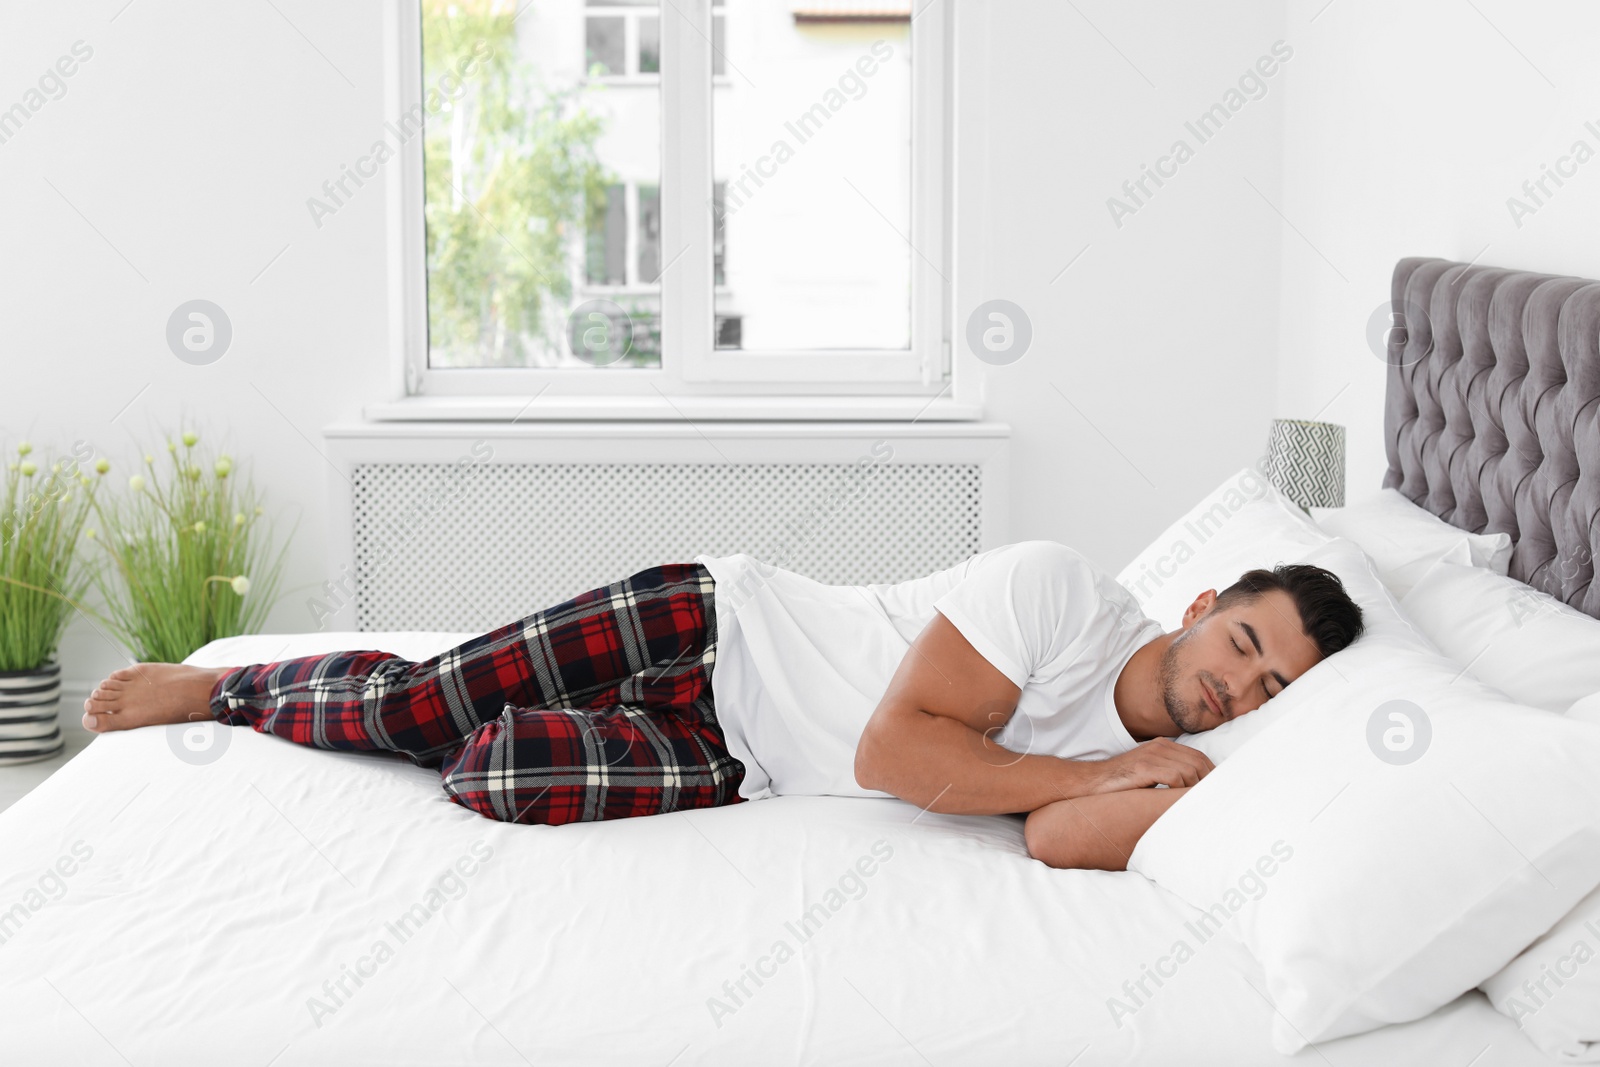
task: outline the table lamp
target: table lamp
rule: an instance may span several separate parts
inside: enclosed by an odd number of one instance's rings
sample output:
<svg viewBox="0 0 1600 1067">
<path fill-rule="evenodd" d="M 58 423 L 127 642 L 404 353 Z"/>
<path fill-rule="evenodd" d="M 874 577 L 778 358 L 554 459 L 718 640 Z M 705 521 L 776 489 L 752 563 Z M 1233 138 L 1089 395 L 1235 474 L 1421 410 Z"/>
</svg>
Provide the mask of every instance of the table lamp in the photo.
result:
<svg viewBox="0 0 1600 1067">
<path fill-rule="evenodd" d="M 1343 507 L 1345 498 L 1345 430 L 1342 425 L 1306 420 L 1272 419 L 1267 448 L 1263 463 L 1264 472 L 1271 484 L 1308 512 L 1310 507 Z"/>
</svg>

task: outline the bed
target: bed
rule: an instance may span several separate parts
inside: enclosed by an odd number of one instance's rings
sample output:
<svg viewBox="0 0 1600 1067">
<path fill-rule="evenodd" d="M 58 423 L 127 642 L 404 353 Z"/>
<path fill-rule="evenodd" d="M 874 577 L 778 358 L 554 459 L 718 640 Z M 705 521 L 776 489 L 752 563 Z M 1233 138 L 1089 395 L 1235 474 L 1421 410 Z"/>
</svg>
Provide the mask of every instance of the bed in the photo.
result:
<svg viewBox="0 0 1600 1067">
<path fill-rule="evenodd" d="M 790 1063 L 1271 1065 L 1280 1063 L 1526 1065 L 1551 1063 L 1475 990 L 1419 1020 L 1313 1046 L 1290 1058 L 1274 1051 L 1261 969 L 1244 946 L 1222 935 L 1205 940 L 1176 974 L 1155 982 L 1149 966 L 1188 930 L 1197 910 L 1138 873 L 1052 870 L 1026 856 L 1020 816 L 944 817 L 896 800 L 796 796 L 621 822 L 552 827 L 495 824 L 449 802 L 433 772 L 391 757 L 310 750 L 242 729 L 180 726 L 107 734 L 0 817 L 0 1038 L 9 1064 L 653 1064 Z M 1427 360 L 1390 360 L 1388 481 L 1449 522 L 1508 531 L 1518 543 L 1512 574 L 1597 615 L 1597 590 L 1548 565 L 1581 538 L 1594 548 L 1597 485 L 1560 478 L 1576 448 L 1600 457 L 1600 444 L 1556 416 L 1580 396 L 1551 382 L 1550 347 L 1519 343 L 1545 334 L 1560 306 L 1522 276 L 1433 260 L 1404 260 L 1396 270 L 1395 308 L 1426 302 L 1430 341 L 1413 315 L 1405 345 L 1432 343 Z M 206 647 L 192 661 L 221 665 L 367 646 L 421 659 L 468 635 L 438 633 L 331 633 L 237 638 Z M 1511 325 L 1493 295 L 1506 285 L 1526 294 Z M 1527 487 L 1533 468 L 1555 476 L 1553 492 Z M 1539 396 L 1565 397 L 1554 415 Z"/>
</svg>

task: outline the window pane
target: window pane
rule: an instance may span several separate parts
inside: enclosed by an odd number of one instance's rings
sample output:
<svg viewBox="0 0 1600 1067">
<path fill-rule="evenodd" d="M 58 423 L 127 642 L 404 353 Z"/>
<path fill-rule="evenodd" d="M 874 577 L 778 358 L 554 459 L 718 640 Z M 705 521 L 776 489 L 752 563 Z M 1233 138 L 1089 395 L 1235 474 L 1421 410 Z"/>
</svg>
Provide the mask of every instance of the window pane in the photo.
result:
<svg viewBox="0 0 1600 1067">
<path fill-rule="evenodd" d="M 622 285 L 626 283 L 626 190 L 624 186 L 614 184 L 606 186 L 596 204 L 591 208 L 586 251 L 586 278 L 589 283 L 599 285 Z"/>
<path fill-rule="evenodd" d="M 725 202 L 726 182 L 716 181 L 713 188 L 713 277 L 714 285 L 720 287 L 726 285 L 726 253 Z"/>
<path fill-rule="evenodd" d="M 639 59 L 638 64 L 638 73 L 659 73 L 659 17 L 643 17 L 638 20 Z"/>
<path fill-rule="evenodd" d="M 585 4 L 578 0 L 422 0 L 423 100 L 395 122 L 403 137 L 425 126 L 424 148 L 430 367 L 659 367 L 659 239 L 654 252 L 656 266 L 646 275 L 643 246 L 630 231 L 629 190 L 650 189 L 650 203 L 660 203 L 660 94 L 658 84 L 588 83 L 590 59 L 622 72 L 623 17 L 617 4 Z M 640 19 L 659 19 L 658 7 L 628 3 Z M 606 323 L 617 325 L 610 344 L 582 346 L 597 337 L 606 340 Z"/>
<path fill-rule="evenodd" d="M 637 237 L 638 259 L 638 278 L 641 283 L 652 283 L 657 281 L 661 272 L 660 240 L 661 230 L 661 219 L 659 189 L 656 185 L 641 185 L 638 189 L 638 203 L 639 225 Z"/>
<path fill-rule="evenodd" d="M 713 180 L 725 184 L 716 235 L 737 249 L 737 256 L 723 260 L 715 306 L 718 346 L 750 350 L 909 349 L 911 328 L 911 90 L 910 17 L 886 18 L 891 3 L 876 5 L 873 18 L 797 22 L 790 5 L 754 0 L 726 2 L 728 77 L 713 86 Z M 736 318 L 739 327 L 724 330 L 723 321 Z"/>
<path fill-rule="evenodd" d="M 625 26 L 623 18 L 589 16 L 585 22 L 586 67 L 593 76 L 626 74 L 625 47 Z"/>
</svg>

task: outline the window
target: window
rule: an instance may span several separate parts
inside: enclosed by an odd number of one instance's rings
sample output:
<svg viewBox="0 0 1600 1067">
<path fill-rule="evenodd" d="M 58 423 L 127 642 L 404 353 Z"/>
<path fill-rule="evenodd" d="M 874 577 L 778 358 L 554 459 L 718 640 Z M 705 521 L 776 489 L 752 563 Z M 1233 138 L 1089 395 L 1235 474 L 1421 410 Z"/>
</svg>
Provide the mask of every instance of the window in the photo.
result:
<svg viewBox="0 0 1600 1067">
<path fill-rule="evenodd" d="M 660 199 L 658 186 L 629 183 L 608 185 L 601 191 L 598 210 L 591 214 L 586 247 L 586 278 L 591 288 L 639 286 L 657 282 L 661 272 L 660 243 Z M 637 220 L 635 225 L 629 226 L 629 218 Z"/>
<path fill-rule="evenodd" d="M 600 79 L 660 74 L 660 19 L 657 0 L 602 0 L 584 5 L 585 51 L 584 68 L 590 78 Z"/>
<path fill-rule="evenodd" d="M 592 77 L 617 76 L 629 73 L 625 45 L 627 20 L 619 16 L 589 15 L 585 21 L 586 34 L 585 67 Z"/>
<path fill-rule="evenodd" d="M 626 210 L 626 185 L 612 184 L 602 189 L 600 209 L 592 215 L 589 221 L 586 250 L 586 279 L 592 285 L 622 285 L 625 281 L 627 233 Z"/>
<path fill-rule="evenodd" d="M 914 19 L 910 2 L 833 0 L 812 7 L 764 0 L 415 0 L 393 17 L 400 54 L 414 46 L 421 64 L 394 64 L 403 117 L 419 120 L 424 136 L 408 139 L 396 168 L 402 254 L 396 268 L 408 395 L 656 395 L 865 394 L 933 397 L 947 381 L 945 3 L 934 0 Z"/>
<path fill-rule="evenodd" d="M 582 316 L 569 316 L 567 343 L 569 350 L 590 366 L 660 367 L 660 318 L 657 285 L 661 272 L 660 234 L 661 230 L 659 185 L 627 183 L 607 185 L 600 195 L 598 209 L 591 212 L 585 250 L 585 296 L 601 298 L 589 300 Z M 597 333 L 588 332 L 591 325 L 600 323 L 599 314 L 608 325 Z"/>
<path fill-rule="evenodd" d="M 713 92 L 712 151 L 714 176 L 724 188 L 718 227 L 741 251 L 715 298 L 718 312 L 738 309 L 744 324 L 740 350 L 909 350 L 913 251 L 905 238 L 911 222 L 911 45 L 907 22 L 848 25 L 793 22 L 786 33 L 741 33 L 746 22 L 770 21 L 771 0 L 730 0 L 734 31 L 733 75 Z"/>
</svg>

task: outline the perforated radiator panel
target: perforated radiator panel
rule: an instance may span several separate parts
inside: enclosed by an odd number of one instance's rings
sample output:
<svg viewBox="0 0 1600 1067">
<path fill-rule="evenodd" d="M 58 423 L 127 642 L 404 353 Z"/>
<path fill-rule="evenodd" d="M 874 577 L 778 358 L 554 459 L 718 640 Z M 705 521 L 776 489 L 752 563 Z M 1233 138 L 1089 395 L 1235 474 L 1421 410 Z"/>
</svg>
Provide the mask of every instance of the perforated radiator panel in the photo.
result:
<svg viewBox="0 0 1600 1067">
<path fill-rule="evenodd" d="M 671 463 L 524 464 L 375 463 L 355 465 L 352 477 L 357 624 L 361 630 L 484 631 L 652 565 L 743 552 L 829 584 L 897 582 L 951 566 L 980 550 L 981 478 L 977 463 Z"/>
</svg>

